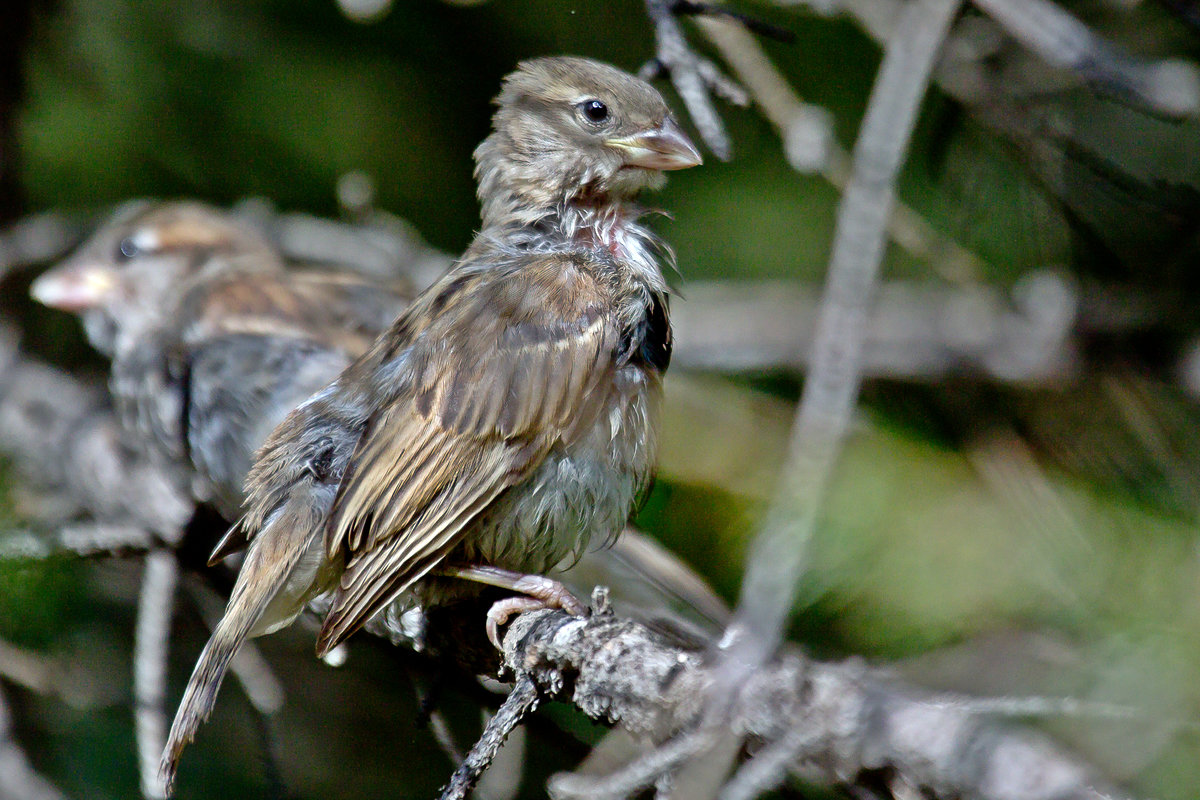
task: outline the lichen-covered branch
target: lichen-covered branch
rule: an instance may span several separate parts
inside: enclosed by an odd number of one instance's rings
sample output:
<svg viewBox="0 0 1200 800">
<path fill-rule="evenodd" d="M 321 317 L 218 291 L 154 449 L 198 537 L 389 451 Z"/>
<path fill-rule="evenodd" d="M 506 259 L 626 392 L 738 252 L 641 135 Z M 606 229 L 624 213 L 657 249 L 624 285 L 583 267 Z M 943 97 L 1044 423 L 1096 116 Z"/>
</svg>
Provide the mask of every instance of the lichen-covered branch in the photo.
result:
<svg viewBox="0 0 1200 800">
<path fill-rule="evenodd" d="M 938 798 L 965 797 L 986 800 L 1107 800 L 1117 796 L 1086 766 L 1039 734 L 999 724 L 963 705 L 948 704 L 887 680 L 860 662 L 822 663 L 790 650 L 762 665 L 730 698 L 730 726 L 744 738 L 749 755 L 723 797 L 752 797 L 787 774 L 826 786 L 851 785 L 873 771 L 889 769 Z M 600 600 L 595 614 L 583 620 L 553 610 L 524 613 L 511 624 L 504 638 L 504 665 L 520 682 L 532 681 L 541 697 L 568 702 L 598 722 L 622 726 L 646 744 L 646 755 L 612 776 L 558 776 L 551 790 L 558 797 L 599 797 L 626 794 L 663 779 L 687 755 L 702 746 L 702 699 L 717 678 L 713 664 L 699 653 L 671 646 L 639 623 L 611 614 Z"/>
</svg>

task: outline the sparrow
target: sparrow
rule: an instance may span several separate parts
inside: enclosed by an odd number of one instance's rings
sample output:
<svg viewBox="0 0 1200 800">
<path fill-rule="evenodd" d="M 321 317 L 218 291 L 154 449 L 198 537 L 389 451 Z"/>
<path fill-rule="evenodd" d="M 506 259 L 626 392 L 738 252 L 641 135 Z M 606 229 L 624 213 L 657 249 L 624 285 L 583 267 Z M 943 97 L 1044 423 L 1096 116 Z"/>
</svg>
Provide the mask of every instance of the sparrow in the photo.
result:
<svg viewBox="0 0 1200 800">
<path fill-rule="evenodd" d="M 179 468 L 195 500 L 211 503 L 225 519 L 238 519 L 244 498 L 244 482 L 255 452 L 285 415 L 339 374 L 409 302 L 404 287 L 333 270 L 289 269 L 276 247 L 257 230 L 214 208 L 190 201 L 130 205 L 99 230 L 64 263 L 39 277 L 31 287 L 32 296 L 46 305 L 79 314 L 91 345 L 112 358 L 110 387 L 127 442 L 165 466 Z"/>
<path fill-rule="evenodd" d="M 615 538 L 651 482 L 662 375 L 672 353 L 667 286 L 659 264 L 671 251 L 639 222 L 638 193 L 662 185 L 664 171 L 696 166 L 702 159 L 657 91 L 646 82 L 604 63 L 560 56 L 522 62 L 503 82 L 490 134 L 474 152 L 483 225 L 464 255 L 339 376 L 293 411 L 269 437 L 248 477 L 246 512 L 216 548 L 213 561 L 248 547 L 225 614 L 197 661 L 168 737 L 160 770 L 170 786 L 182 750 L 211 711 L 228 663 L 245 639 L 290 625 L 309 599 L 329 591 L 330 606 L 317 640 L 318 656 L 335 647 L 386 605 L 407 596 L 427 607 L 470 592 L 469 581 L 519 593 L 494 605 L 486 618 L 489 637 L 498 644 L 498 627 L 515 611 L 550 605 L 580 614 L 583 607 L 557 582 L 539 575 L 567 556 Z"/>
</svg>

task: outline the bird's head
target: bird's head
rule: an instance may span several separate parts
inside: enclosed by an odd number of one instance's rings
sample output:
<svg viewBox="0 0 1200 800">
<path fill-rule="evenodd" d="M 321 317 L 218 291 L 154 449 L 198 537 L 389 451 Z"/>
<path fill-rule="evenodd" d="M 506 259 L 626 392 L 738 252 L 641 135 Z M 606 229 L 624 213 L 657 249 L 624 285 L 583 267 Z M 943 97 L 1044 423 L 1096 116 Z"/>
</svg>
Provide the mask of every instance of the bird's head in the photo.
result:
<svg viewBox="0 0 1200 800">
<path fill-rule="evenodd" d="M 585 200 L 603 203 L 626 200 L 646 188 L 657 188 L 664 181 L 663 171 L 700 165 L 701 155 L 680 127 L 659 92 L 645 81 L 606 64 L 578 57 L 549 57 L 522 62 L 504 81 L 493 123 L 493 133 L 476 149 L 476 171 L 485 224 L 501 216 L 535 214 L 563 203 Z"/>
<path fill-rule="evenodd" d="M 92 346 L 112 356 L 121 337 L 133 336 L 163 317 L 194 279 L 226 269 L 267 270 L 283 267 L 271 245 L 261 236 L 218 210 L 194 203 L 172 202 L 159 204 L 138 203 L 122 210 L 64 262 L 39 277 L 30 288 L 33 298 L 48 306 L 81 315 Z"/>
</svg>

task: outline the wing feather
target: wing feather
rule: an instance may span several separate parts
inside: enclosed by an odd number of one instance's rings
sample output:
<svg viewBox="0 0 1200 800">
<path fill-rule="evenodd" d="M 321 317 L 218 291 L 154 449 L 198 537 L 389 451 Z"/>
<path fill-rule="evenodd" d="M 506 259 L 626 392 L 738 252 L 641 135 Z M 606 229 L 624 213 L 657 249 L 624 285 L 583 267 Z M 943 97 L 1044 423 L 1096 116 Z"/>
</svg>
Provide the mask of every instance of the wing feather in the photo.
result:
<svg viewBox="0 0 1200 800">
<path fill-rule="evenodd" d="M 328 554 L 344 553 L 345 568 L 319 640 L 319 649 L 329 649 L 358 628 L 391 599 L 425 575 L 453 550 L 468 527 L 501 492 L 525 479 L 567 431 L 581 429 L 579 414 L 598 414 L 598 403 L 587 395 L 614 373 L 619 324 L 603 310 L 611 306 L 598 279 L 566 256 L 526 256 L 517 264 L 483 270 L 456 269 L 434 285 L 395 326 L 408 337 L 407 347 L 390 347 L 373 363 L 369 357 L 355 367 L 381 376 L 397 374 L 396 359 L 407 359 L 412 381 L 372 416 L 341 485 L 325 537 Z"/>
</svg>

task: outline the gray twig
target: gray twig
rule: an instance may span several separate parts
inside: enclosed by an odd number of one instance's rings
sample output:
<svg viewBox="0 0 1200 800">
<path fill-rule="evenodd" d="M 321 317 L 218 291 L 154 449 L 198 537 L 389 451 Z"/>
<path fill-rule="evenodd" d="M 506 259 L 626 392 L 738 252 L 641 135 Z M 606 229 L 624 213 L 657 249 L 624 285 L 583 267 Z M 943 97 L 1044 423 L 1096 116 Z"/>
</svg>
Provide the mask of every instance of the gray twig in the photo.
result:
<svg viewBox="0 0 1200 800">
<path fill-rule="evenodd" d="M 0 534 L 0 560 L 43 560 L 56 555 L 68 555 L 83 558 L 111 557 L 147 551 L 157 543 L 157 539 L 146 529 L 132 525 L 85 522 L 63 526 L 52 532 L 23 529 L 11 530 Z"/>
<path fill-rule="evenodd" d="M 174 554 L 167 550 L 157 549 L 146 555 L 138 606 L 134 649 L 133 672 L 135 731 L 141 790 L 144 797 L 153 800 L 167 797 L 166 787 L 158 775 L 158 763 L 166 737 L 167 718 L 164 709 L 171 618 L 178 575 L 178 566 Z"/>
<path fill-rule="evenodd" d="M 441 794 L 441 800 L 464 800 L 483 772 L 489 766 L 507 737 L 538 704 L 539 700 L 538 688 L 531 676 L 522 674 L 518 678 L 508 697 L 495 714 L 489 720 L 480 739 L 471 749 Z"/>
<path fill-rule="evenodd" d="M 1091 31 L 1086 24 L 1048 0 L 973 0 L 976 5 L 1003 26 L 1007 32 L 1050 64 L 1073 71 L 1090 84 L 1128 100 L 1136 101 L 1160 113 L 1180 117 L 1194 116 L 1200 108 L 1200 73 L 1193 64 L 1177 60 L 1145 61 L 1124 52 Z"/>
<path fill-rule="evenodd" d="M 679 764 L 705 747 L 712 739 L 711 731 L 692 731 L 675 737 L 664 744 L 627 763 L 608 775 L 599 776 L 565 773 L 553 776 L 549 788 L 551 796 L 558 800 L 582 800 L 586 798 L 600 800 L 615 800 L 634 794 L 674 771 Z"/>
<path fill-rule="evenodd" d="M 732 146 L 723 122 L 713 104 L 711 94 L 715 93 L 738 104 L 746 104 L 747 95 L 735 82 L 723 75 L 715 65 L 695 53 L 687 42 L 679 22 L 673 14 L 669 0 L 646 0 L 647 13 L 654 26 L 656 42 L 656 58 L 643 72 L 648 73 L 665 72 L 676 89 L 700 135 L 711 151 L 721 160 L 730 159 Z"/>
<path fill-rule="evenodd" d="M 985 285 L 949 286 L 920 281 L 897 281 L 881 284 L 863 327 L 862 376 L 912 380 L 938 380 L 965 369 L 999 382 L 1038 385 L 1065 379 L 1080 366 L 1075 346 L 1085 299 L 1075 284 L 1054 271 L 1034 271 L 1021 280 L 1010 294 Z M 714 282 L 689 284 L 686 300 L 671 310 L 676 337 L 673 361 L 684 368 L 726 371 L 786 369 L 805 371 L 811 366 L 820 300 L 818 288 L 782 282 Z"/>
</svg>

